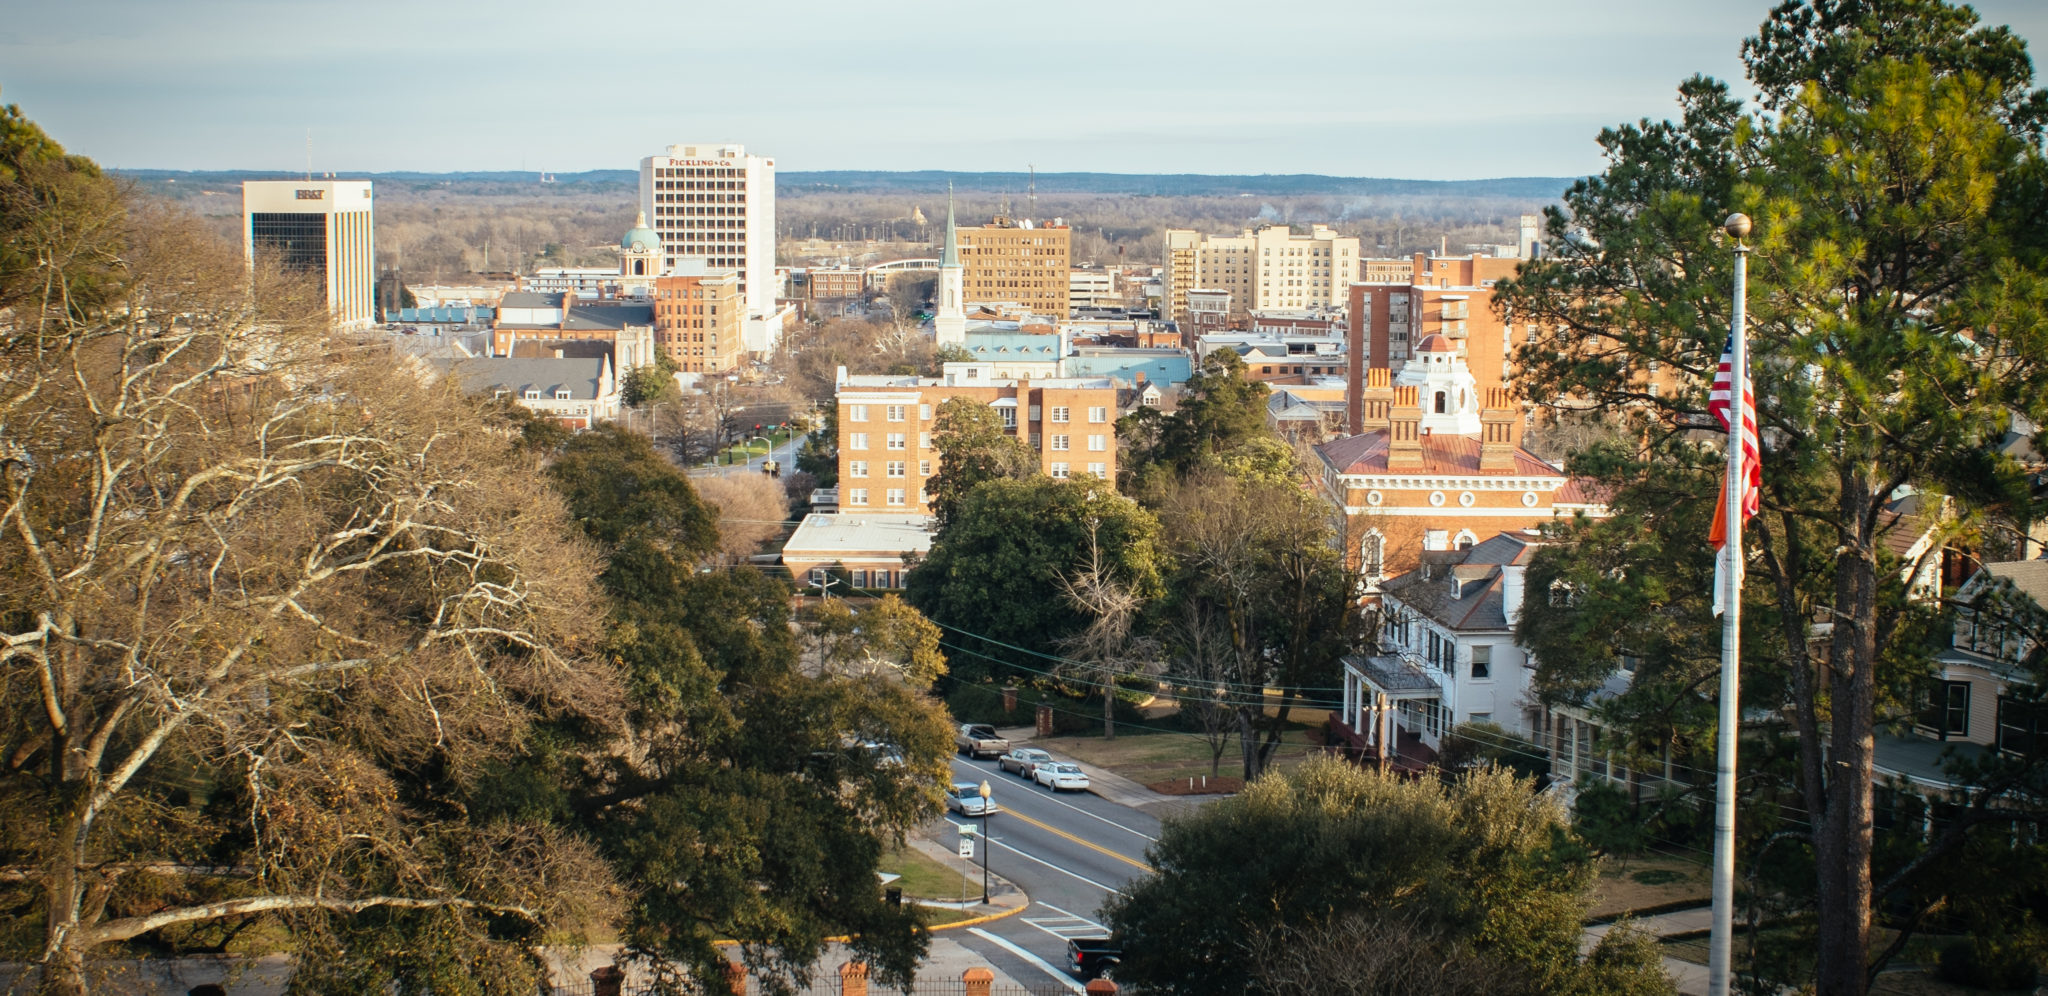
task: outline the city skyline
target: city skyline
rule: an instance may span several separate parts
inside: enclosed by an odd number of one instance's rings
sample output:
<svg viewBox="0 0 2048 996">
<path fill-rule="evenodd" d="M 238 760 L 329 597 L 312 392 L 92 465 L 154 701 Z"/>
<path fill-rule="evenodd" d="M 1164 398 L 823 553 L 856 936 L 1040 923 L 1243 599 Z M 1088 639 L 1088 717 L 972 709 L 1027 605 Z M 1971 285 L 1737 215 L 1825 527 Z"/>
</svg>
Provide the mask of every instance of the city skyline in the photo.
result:
<svg viewBox="0 0 2048 996">
<path fill-rule="evenodd" d="M 1744 93 L 1737 38 L 1753 34 L 1772 4 L 1762 0 L 1682 8 L 1588 0 L 1531 6 L 1484 0 L 1462 6 L 1456 19 L 1409 4 L 1360 5 L 1312 0 L 1262 8 L 1256 20 L 1236 8 L 1039 5 L 1028 22 L 1001 10 L 909 0 L 885 18 L 848 6 L 644 10 L 635 25 L 565 23 L 563 7 L 526 1 L 494 6 L 301 3 L 285 8 L 240 0 L 161 5 L 115 0 L 40 6 L 11 0 L 0 49 L 0 100 L 19 104 L 70 148 L 115 168 L 305 170 L 328 172 L 629 169 L 655 148 L 683 139 L 742 142 L 790 171 L 854 169 L 1232 174 L 1301 173 L 1441 180 L 1589 174 L 1600 169 L 1599 128 L 1673 113 L 1676 85 L 1693 72 L 1722 78 Z M 2030 43 L 2048 34 L 2048 9 L 2019 0 L 1977 4 L 1985 23 L 2006 24 Z M 675 39 L 635 53 L 634 39 Z"/>
</svg>

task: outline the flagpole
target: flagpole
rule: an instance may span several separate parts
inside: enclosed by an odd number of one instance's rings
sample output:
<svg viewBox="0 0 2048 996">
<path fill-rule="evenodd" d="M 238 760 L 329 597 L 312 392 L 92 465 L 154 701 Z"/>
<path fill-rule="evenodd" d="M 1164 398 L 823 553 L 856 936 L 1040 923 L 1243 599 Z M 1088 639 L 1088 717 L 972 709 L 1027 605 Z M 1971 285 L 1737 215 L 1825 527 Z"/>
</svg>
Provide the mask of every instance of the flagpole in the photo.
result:
<svg viewBox="0 0 2048 996">
<path fill-rule="evenodd" d="M 1739 658 L 1742 570 L 1742 506 L 1746 485 L 1742 462 L 1744 423 L 1749 417 L 1749 381 L 1745 331 L 1746 309 L 1746 260 L 1749 250 L 1742 240 L 1751 232 L 1751 220 L 1739 213 L 1728 216 L 1724 228 L 1734 240 L 1734 276 L 1730 339 L 1728 454 L 1725 493 L 1726 540 L 1720 555 L 1726 557 L 1724 575 L 1723 639 L 1717 743 L 1716 790 L 1708 991 L 1711 996 L 1726 996 L 1730 991 L 1736 800 L 1736 758 L 1739 723 Z"/>
</svg>

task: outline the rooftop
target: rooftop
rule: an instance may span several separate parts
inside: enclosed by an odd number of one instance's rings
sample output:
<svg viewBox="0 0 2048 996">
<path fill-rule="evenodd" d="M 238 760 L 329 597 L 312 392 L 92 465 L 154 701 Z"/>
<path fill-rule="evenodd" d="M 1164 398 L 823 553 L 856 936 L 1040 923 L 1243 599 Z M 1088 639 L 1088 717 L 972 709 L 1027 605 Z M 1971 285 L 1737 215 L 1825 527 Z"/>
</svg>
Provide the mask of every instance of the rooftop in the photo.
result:
<svg viewBox="0 0 2048 996">
<path fill-rule="evenodd" d="M 1317 452 L 1327 464 L 1343 475 L 1386 476 L 1390 433 L 1383 429 L 1338 439 L 1317 447 Z M 1432 433 L 1420 436 L 1423 466 L 1418 475 L 1479 474 L 1480 442 L 1478 435 Z M 1563 472 L 1519 446 L 1514 453 L 1514 476 L 1564 478 Z"/>
<path fill-rule="evenodd" d="M 1424 554 L 1428 570 L 1419 568 L 1382 582 L 1381 593 L 1428 618 L 1456 630 L 1502 630 L 1507 628 L 1500 569 L 1503 565 L 1526 566 L 1538 544 L 1534 537 L 1502 532 L 1464 551 L 1443 551 Z M 1458 590 L 1453 591 L 1452 580 L 1459 581 Z"/>
<path fill-rule="evenodd" d="M 922 515 L 839 514 L 810 513 L 799 525 L 783 548 L 785 558 L 793 556 L 813 558 L 861 554 L 895 554 L 930 551 L 932 536 L 932 519 Z"/>
<path fill-rule="evenodd" d="M 601 358 L 516 358 L 475 357 L 455 360 L 445 359 L 434 362 L 443 369 L 451 371 L 469 392 L 500 390 L 521 393 L 530 390 L 538 390 L 544 399 L 554 400 L 557 390 L 569 390 L 572 400 L 595 401 L 601 389 L 607 359 Z"/>
</svg>

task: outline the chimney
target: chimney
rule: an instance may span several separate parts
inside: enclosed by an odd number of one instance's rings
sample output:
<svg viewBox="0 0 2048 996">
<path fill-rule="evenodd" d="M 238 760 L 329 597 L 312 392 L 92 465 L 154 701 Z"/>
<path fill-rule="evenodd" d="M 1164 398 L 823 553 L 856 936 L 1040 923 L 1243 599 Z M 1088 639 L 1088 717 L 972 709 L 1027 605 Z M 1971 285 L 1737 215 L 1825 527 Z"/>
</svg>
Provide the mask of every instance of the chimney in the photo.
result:
<svg viewBox="0 0 2048 996">
<path fill-rule="evenodd" d="M 1393 397 L 1390 409 L 1389 439 L 1387 468 L 1390 473 L 1420 473 L 1424 467 L 1419 431 L 1421 412 L 1417 388 L 1413 386 L 1393 387 Z"/>
<path fill-rule="evenodd" d="M 1365 371 L 1365 384 L 1358 400 L 1360 416 L 1360 433 L 1389 428 L 1390 423 L 1390 411 L 1395 392 L 1391 384 L 1391 371 L 1386 368 L 1370 368 Z"/>
<path fill-rule="evenodd" d="M 1518 564 L 1505 564 L 1501 567 L 1502 577 L 1502 606 L 1508 627 L 1512 629 L 1518 624 L 1525 596 L 1525 580 L 1526 566 Z"/>
<path fill-rule="evenodd" d="M 1516 444 L 1514 438 L 1515 405 L 1507 388 L 1489 388 L 1484 391 L 1481 415 L 1481 445 L 1479 471 L 1483 474 L 1510 474 L 1514 472 Z"/>
</svg>

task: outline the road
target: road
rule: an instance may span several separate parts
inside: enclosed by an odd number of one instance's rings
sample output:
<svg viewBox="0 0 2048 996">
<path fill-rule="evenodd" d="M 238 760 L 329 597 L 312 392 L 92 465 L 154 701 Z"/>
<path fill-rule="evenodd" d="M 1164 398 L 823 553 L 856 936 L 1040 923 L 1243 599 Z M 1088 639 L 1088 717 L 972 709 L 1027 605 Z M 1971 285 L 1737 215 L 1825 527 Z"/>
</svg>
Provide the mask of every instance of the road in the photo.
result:
<svg viewBox="0 0 2048 996">
<path fill-rule="evenodd" d="M 728 476 L 744 473 L 761 474 L 764 457 L 755 456 L 742 463 L 697 466 L 689 469 L 688 473 L 693 476 Z M 768 455 L 780 462 L 783 474 L 794 472 L 796 453 L 809 434 L 803 432 L 771 449 Z"/>
<path fill-rule="evenodd" d="M 988 782 L 1000 811 L 989 818 L 991 871 L 1018 885 L 1033 901 L 1023 913 L 951 934 L 955 940 L 989 959 L 990 964 L 1029 986 L 1051 981 L 1079 993 L 1083 985 L 1064 970 L 1066 937 L 1107 935 L 1096 913 L 1109 895 L 1146 871 L 1145 850 L 1158 836 L 1160 821 L 1148 813 L 1086 793 L 1054 793 L 1018 776 L 1001 772 L 995 763 L 955 758 L 952 764 L 954 781 Z M 980 822 L 948 814 L 954 825 Z"/>
</svg>

